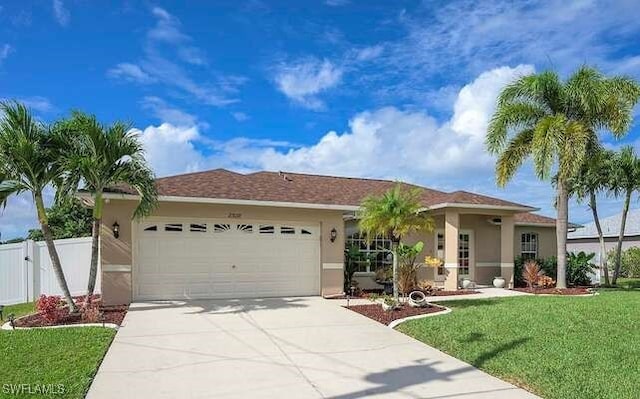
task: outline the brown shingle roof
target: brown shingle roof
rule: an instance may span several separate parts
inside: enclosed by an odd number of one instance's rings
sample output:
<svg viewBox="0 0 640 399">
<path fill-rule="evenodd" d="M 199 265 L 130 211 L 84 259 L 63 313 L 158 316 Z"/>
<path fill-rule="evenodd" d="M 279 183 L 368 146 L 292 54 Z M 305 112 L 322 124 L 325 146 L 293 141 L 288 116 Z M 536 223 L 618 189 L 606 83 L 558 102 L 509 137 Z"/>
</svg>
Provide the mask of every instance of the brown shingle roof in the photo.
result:
<svg viewBox="0 0 640 399">
<path fill-rule="evenodd" d="M 243 174 L 221 169 L 160 178 L 156 180 L 159 195 L 167 196 L 267 201 L 333 205 L 358 206 L 367 195 L 379 195 L 393 187 L 397 182 L 388 180 L 341 177 L 282 172 L 259 172 Z M 425 206 L 447 203 L 452 204 L 468 204 L 498 206 L 525 207 L 524 205 L 478 194 L 462 191 L 448 193 L 419 186 L 403 183 L 406 188 L 416 188 L 422 191 L 422 199 Z M 111 192 L 136 194 L 126 187 L 116 187 Z"/>
<path fill-rule="evenodd" d="M 520 213 L 515 215 L 515 222 L 522 224 L 535 224 L 554 225 L 556 221 L 555 219 L 537 214 L 533 213 Z"/>
</svg>

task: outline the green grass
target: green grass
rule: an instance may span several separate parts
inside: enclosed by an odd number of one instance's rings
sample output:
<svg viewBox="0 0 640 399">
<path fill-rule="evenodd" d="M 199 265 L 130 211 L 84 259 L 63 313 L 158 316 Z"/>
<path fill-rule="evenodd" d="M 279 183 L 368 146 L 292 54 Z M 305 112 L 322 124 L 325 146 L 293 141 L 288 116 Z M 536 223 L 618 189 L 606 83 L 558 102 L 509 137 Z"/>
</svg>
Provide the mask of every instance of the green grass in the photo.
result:
<svg viewBox="0 0 640 399">
<path fill-rule="evenodd" d="M 617 285 L 622 288 L 627 289 L 633 289 L 640 288 L 640 278 L 619 278 L 617 281 Z"/>
<path fill-rule="evenodd" d="M 407 322 L 398 327 L 400 331 L 471 364 L 493 375 L 523 387 L 545 398 L 637 398 L 640 381 L 640 368 L 638 364 L 640 357 L 640 290 L 608 290 L 595 297 L 521 297 L 451 301 L 444 305 L 453 308 L 453 312 L 447 315 Z"/>
<path fill-rule="evenodd" d="M 115 330 L 97 327 L 89 328 L 72 328 L 4 331 L 0 331 L 0 398 L 84 398 L 94 375 L 115 334 Z M 26 392 L 21 395 L 10 394 L 6 390 L 10 388 L 6 384 L 29 384 L 33 387 L 37 384 L 41 386 L 49 384 L 64 386 L 65 394 L 50 395 L 30 394 Z M 5 318 L 8 313 L 15 313 L 17 317 L 33 312 L 33 303 L 29 304 L 13 305 L 5 308 Z"/>
<path fill-rule="evenodd" d="M 35 302 L 30 302 L 26 303 L 12 305 L 8 305 L 4 307 L 3 316 L 5 321 L 7 321 L 8 315 L 12 313 L 14 314 L 16 318 L 32 313 L 35 313 Z"/>
</svg>

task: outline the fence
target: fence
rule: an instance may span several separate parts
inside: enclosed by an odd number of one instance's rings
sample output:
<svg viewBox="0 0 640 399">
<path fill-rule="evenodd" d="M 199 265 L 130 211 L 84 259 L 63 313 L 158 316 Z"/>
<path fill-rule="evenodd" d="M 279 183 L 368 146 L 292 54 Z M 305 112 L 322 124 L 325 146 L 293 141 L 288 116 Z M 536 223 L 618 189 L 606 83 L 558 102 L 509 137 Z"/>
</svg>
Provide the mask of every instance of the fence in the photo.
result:
<svg viewBox="0 0 640 399">
<path fill-rule="evenodd" d="M 62 291 L 59 286 L 52 267 L 46 243 L 28 240 L 21 243 L 0 245 L 0 304 L 5 305 L 32 301 L 42 294 L 53 295 L 62 295 Z M 59 240 L 54 241 L 58 252 L 67 282 L 72 295 L 81 295 L 86 293 L 89 272 L 91 252 L 91 237 Z M 100 283 L 100 271 L 98 275 L 95 292 L 99 293 Z"/>
</svg>

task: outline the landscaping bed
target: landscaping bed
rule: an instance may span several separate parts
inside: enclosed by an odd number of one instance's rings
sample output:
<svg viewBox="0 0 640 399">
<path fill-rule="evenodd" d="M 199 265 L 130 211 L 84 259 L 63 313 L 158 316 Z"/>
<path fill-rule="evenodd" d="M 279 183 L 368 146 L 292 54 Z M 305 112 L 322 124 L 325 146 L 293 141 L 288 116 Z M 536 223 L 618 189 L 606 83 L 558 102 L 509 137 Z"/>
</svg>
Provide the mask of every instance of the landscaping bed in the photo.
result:
<svg viewBox="0 0 640 399">
<path fill-rule="evenodd" d="M 441 290 L 429 291 L 417 289 L 422 292 L 428 297 L 441 296 L 465 295 L 476 294 L 481 293 L 475 290 L 469 289 L 463 289 L 454 291 L 446 290 Z M 353 296 L 348 296 L 352 299 L 369 299 L 370 294 L 381 294 L 383 290 L 369 290 L 354 294 Z M 346 299 L 348 295 L 340 295 L 336 296 L 327 297 L 326 299 Z"/>
<path fill-rule="evenodd" d="M 402 305 L 397 309 L 385 312 L 380 304 L 369 304 L 367 305 L 357 305 L 346 307 L 348 309 L 370 318 L 383 324 L 388 325 L 393 321 L 407 317 L 441 312 L 447 310 L 444 308 L 439 306 L 433 305 L 421 308 L 415 308 L 405 304 Z"/>
<path fill-rule="evenodd" d="M 575 295 L 585 295 L 592 294 L 592 289 L 588 287 L 576 287 L 560 289 L 558 288 L 534 288 L 522 287 L 520 288 L 513 288 L 514 291 L 524 292 L 533 294 L 544 295 L 568 295 L 566 296 Z"/>
<path fill-rule="evenodd" d="M 87 324 L 91 322 L 83 320 L 81 314 L 70 315 L 68 308 L 60 309 L 61 314 L 59 320 L 52 323 L 45 318 L 39 313 L 28 315 L 15 320 L 16 327 L 40 327 L 58 325 Z M 121 324 L 128 310 L 128 305 L 123 305 L 119 306 L 100 306 L 100 311 L 103 316 L 98 320 L 92 323 L 103 323 L 121 325 Z"/>
</svg>

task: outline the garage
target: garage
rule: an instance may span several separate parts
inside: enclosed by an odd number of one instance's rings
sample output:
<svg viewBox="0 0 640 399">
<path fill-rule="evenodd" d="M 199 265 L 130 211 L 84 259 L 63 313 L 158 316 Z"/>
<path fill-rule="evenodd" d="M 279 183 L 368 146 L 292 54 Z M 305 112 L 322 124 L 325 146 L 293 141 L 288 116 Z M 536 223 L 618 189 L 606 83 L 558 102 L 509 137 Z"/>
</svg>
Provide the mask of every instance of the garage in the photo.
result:
<svg viewBox="0 0 640 399">
<path fill-rule="evenodd" d="M 239 298 L 320 295 L 320 225 L 300 222 L 243 220 L 239 219 L 185 219 L 151 218 L 137 224 L 133 276 L 133 299 L 138 300 L 217 298 Z"/>
</svg>

